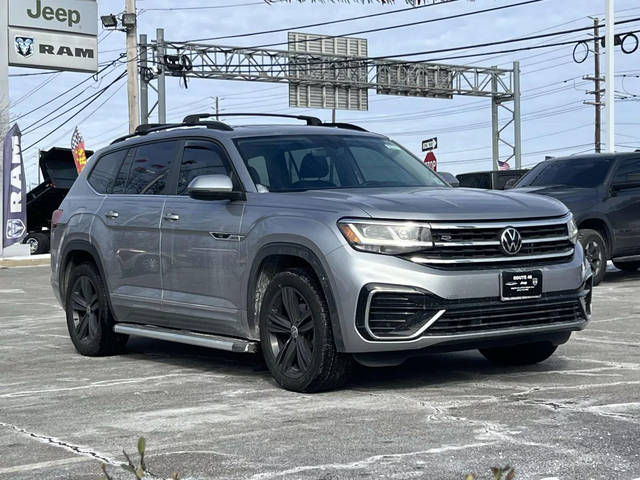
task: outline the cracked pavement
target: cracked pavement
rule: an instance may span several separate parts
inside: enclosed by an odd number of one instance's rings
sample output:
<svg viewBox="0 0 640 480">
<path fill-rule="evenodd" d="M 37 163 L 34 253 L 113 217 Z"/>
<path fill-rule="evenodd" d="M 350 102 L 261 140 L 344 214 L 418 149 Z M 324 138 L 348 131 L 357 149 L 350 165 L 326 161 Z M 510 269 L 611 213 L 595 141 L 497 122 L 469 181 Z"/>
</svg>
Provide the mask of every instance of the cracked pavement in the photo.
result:
<svg viewBox="0 0 640 480">
<path fill-rule="evenodd" d="M 340 478 L 459 479 L 473 471 L 488 479 L 489 467 L 510 464 L 516 468 L 518 479 L 589 479 L 640 480 L 640 274 L 624 274 L 612 269 L 594 294 L 594 317 L 588 329 L 575 335 L 547 362 L 532 367 L 502 368 L 491 365 L 476 352 L 430 355 L 391 369 L 358 368 L 353 382 L 341 391 L 305 396 L 277 388 L 257 357 L 142 339 L 131 340 L 126 355 L 87 359 L 76 354 L 68 338 L 63 312 L 54 300 L 47 267 L 0 269 L 0 479 L 98 479 L 102 462 L 110 464 L 114 479 L 132 478 L 114 466 L 123 461 L 122 448 L 134 454 L 138 435 L 147 439 L 147 465 L 161 479 L 178 470 L 184 479 L 336 479 Z"/>
</svg>

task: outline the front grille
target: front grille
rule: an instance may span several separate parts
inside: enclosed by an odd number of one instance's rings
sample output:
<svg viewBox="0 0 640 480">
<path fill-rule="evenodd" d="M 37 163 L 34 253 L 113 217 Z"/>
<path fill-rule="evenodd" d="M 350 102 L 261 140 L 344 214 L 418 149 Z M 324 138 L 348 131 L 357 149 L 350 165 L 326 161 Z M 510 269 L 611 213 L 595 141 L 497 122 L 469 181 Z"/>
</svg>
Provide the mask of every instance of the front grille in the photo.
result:
<svg viewBox="0 0 640 480">
<path fill-rule="evenodd" d="M 426 331 L 424 335 L 450 335 L 471 333 L 510 328 L 533 327 L 580 321 L 584 317 L 579 300 L 575 299 L 569 301 L 547 302 L 536 304 L 527 303 L 515 305 L 484 305 L 480 307 L 463 308 L 449 310 Z"/>
<path fill-rule="evenodd" d="M 414 262 L 444 269 L 491 268 L 553 264 L 564 262 L 574 254 L 574 244 L 569 240 L 567 224 L 569 217 L 560 218 L 527 221 L 473 222 L 439 223 L 434 221 L 431 225 L 434 247 L 403 257 Z M 507 254 L 501 244 L 501 235 L 507 227 L 515 227 L 521 235 L 522 247 L 516 255 Z"/>
<path fill-rule="evenodd" d="M 356 322 L 356 326 L 361 335 L 370 340 L 408 340 L 425 336 L 453 336 L 463 334 L 566 324 L 585 320 L 590 307 L 590 286 L 586 285 L 579 290 L 547 294 L 538 299 L 513 302 L 504 302 L 494 298 L 466 300 L 446 300 L 430 294 L 418 291 L 365 288 L 361 293 Z"/>
</svg>

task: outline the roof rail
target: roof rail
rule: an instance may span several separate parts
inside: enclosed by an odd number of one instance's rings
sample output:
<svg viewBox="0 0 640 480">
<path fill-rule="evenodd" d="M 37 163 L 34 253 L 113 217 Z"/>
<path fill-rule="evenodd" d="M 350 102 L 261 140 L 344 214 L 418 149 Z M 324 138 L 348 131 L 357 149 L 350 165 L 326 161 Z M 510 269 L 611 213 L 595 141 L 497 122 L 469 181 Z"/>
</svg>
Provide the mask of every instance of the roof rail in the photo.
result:
<svg viewBox="0 0 640 480">
<path fill-rule="evenodd" d="M 223 122 L 211 121 L 205 121 L 207 122 L 184 123 L 162 124 L 142 124 L 137 127 L 133 134 L 125 135 L 114 140 L 111 144 L 115 144 L 133 137 L 146 135 L 149 133 L 166 130 L 174 128 L 189 126 L 204 126 L 210 129 L 229 131 L 233 131 L 233 128 Z"/>
<path fill-rule="evenodd" d="M 263 113 L 225 113 L 221 115 L 225 117 L 234 116 L 268 117 L 285 118 L 289 118 L 306 121 L 307 125 L 312 126 L 322 126 L 323 124 L 319 118 L 311 116 Z M 216 114 L 206 113 L 202 114 L 197 114 L 189 115 L 184 118 L 183 122 L 188 125 L 197 124 L 201 119 L 216 116 Z"/>
<path fill-rule="evenodd" d="M 360 126 L 348 123 L 336 122 L 338 123 L 323 123 L 322 126 L 338 128 L 347 129 L 365 132 L 369 132 L 366 129 Z"/>
</svg>

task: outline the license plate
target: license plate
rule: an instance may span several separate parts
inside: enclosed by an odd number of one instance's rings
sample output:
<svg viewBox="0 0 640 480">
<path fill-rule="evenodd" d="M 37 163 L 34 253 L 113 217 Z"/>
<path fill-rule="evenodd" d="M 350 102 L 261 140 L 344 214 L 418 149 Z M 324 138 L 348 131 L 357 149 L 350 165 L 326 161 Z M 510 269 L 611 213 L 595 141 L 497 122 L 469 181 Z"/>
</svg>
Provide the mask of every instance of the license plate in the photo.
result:
<svg viewBox="0 0 640 480">
<path fill-rule="evenodd" d="M 525 272 L 517 272 L 505 271 L 501 273 L 501 299 L 504 301 L 538 298 L 542 296 L 542 289 L 543 273 L 539 270 Z"/>
</svg>

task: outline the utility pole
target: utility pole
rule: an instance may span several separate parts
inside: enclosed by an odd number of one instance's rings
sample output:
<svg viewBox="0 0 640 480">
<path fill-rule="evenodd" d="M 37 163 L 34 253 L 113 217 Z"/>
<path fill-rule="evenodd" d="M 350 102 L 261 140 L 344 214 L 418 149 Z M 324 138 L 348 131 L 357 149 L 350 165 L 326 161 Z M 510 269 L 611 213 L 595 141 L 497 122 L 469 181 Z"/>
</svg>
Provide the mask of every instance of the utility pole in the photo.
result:
<svg viewBox="0 0 640 480">
<path fill-rule="evenodd" d="M 143 78 L 143 72 L 145 72 L 148 66 L 148 40 L 146 34 L 141 34 L 139 43 L 140 49 L 140 79 L 139 77 L 140 85 L 140 124 L 149 124 L 148 92 L 149 87 L 145 78 Z"/>
<path fill-rule="evenodd" d="M 595 85 L 595 89 L 586 93 L 595 96 L 595 101 L 584 101 L 585 104 L 595 106 L 595 126 L 594 147 L 596 153 L 602 153 L 602 140 L 601 136 L 602 124 L 601 114 L 602 102 L 602 92 L 603 94 L 602 84 L 604 79 L 601 77 L 600 60 L 601 55 L 600 38 L 600 20 L 594 17 L 594 76 L 588 76 L 583 77 L 584 80 L 593 81 Z"/>
<path fill-rule="evenodd" d="M 217 95 L 215 98 L 215 107 L 216 121 L 219 121 L 219 98 Z"/>
<path fill-rule="evenodd" d="M 514 130 L 514 146 L 515 168 L 520 170 L 522 167 L 522 152 L 521 129 L 521 97 L 520 74 L 520 62 L 516 60 L 513 64 L 514 72 L 513 80 L 514 100 L 513 112 Z"/>
<path fill-rule="evenodd" d="M 8 2 L 3 0 L 0 9 L 0 224 L 3 224 L 3 196 L 4 194 L 2 186 L 3 170 L 3 153 L 2 142 L 9 128 L 9 105 L 10 107 L 9 96 L 8 65 Z M 0 256 L 2 256 L 3 248 L 3 236 L 1 231 L 4 227 L 4 224 L 0 230 Z"/>
<path fill-rule="evenodd" d="M 166 77 L 165 72 L 164 59 L 166 52 L 166 48 L 164 40 L 164 29 L 159 27 L 156 31 L 156 38 L 157 54 L 160 61 L 159 67 L 160 71 L 158 74 L 158 89 L 157 93 L 158 97 L 157 103 L 158 113 L 158 122 L 162 124 L 166 123 Z"/>
<path fill-rule="evenodd" d="M 606 99 L 605 103 L 607 123 L 607 130 L 606 141 L 607 152 L 611 153 L 615 152 L 615 65 L 614 61 L 615 47 L 614 31 L 615 17 L 614 0 L 606 0 L 606 62 L 607 66 L 606 71 Z"/>
<path fill-rule="evenodd" d="M 139 124 L 140 118 L 138 85 L 138 70 L 137 33 L 136 0 L 126 0 L 125 9 L 125 14 L 134 19 L 126 28 L 127 73 L 128 85 L 128 100 L 129 122 L 129 132 L 133 133 Z"/>
</svg>

